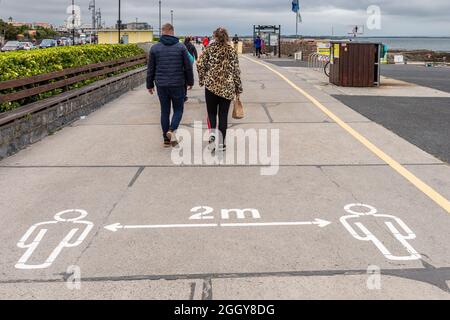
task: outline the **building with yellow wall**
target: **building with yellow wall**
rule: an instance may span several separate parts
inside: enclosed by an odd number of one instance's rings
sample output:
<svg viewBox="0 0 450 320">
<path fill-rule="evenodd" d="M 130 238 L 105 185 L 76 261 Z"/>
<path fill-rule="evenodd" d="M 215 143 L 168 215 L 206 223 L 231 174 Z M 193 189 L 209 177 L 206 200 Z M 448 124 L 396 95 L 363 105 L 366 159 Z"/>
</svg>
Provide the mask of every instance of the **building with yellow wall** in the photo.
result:
<svg viewBox="0 0 450 320">
<path fill-rule="evenodd" d="M 144 43 L 153 41 L 153 30 L 128 30 L 124 29 L 126 30 L 121 30 L 121 34 L 122 42 L 125 44 L 130 43 L 128 44 Z M 98 31 L 98 44 L 118 44 L 118 29 L 103 29 Z"/>
</svg>

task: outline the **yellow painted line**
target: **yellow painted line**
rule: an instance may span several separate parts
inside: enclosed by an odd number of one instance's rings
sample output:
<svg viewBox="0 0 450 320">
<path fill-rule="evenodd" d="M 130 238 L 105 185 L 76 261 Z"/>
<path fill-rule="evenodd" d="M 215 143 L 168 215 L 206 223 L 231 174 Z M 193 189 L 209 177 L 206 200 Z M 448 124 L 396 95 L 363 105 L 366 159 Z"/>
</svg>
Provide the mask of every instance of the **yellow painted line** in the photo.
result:
<svg viewBox="0 0 450 320">
<path fill-rule="evenodd" d="M 252 62 L 260 65 L 268 69 L 280 77 L 314 104 L 318 108 L 334 121 L 357 140 L 363 144 L 367 148 L 386 163 L 397 172 L 430 198 L 432 200 L 450 214 L 450 201 L 420 179 L 391 157 L 346 123 L 311 95 L 299 87 L 285 76 L 273 68 L 265 64 L 250 58 L 243 56 L 246 59 Z"/>
</svg>

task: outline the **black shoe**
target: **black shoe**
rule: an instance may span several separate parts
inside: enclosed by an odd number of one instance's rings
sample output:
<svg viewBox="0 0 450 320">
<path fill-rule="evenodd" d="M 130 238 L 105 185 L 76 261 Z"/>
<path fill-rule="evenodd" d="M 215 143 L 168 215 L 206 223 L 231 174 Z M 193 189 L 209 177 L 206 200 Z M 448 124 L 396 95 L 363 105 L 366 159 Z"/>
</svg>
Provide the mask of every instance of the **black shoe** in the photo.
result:
<svg viewBox="0 0 450 320">
<path fill-rule="evenodd" d="M 164 139 L 164 147 L 167 148 L 171 147 L 171 141 L 167 139 Z"/>
<path fill-rule="evenodd" d="M 170 137 L 166 134 L 163 134 L 164 143 L 164 147 L 167 148 L 171 146 L 171 138 L 168 138 Z"/>
</svg>

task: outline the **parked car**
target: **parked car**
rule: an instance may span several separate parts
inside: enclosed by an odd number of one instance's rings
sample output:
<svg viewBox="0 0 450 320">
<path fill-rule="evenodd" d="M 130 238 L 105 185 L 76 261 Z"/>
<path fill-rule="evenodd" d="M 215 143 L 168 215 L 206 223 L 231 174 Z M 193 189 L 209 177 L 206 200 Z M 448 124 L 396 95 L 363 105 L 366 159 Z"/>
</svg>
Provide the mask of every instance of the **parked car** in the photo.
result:
<svg viewBox="0 0 450 320">
<path fill-rule="evenodd" d="M 40 50 L 41 49 L 53 47 L 56 47 L 57 45 L 57 44 L 56 40 L 50 39 L 43 39 L 39 46 Z"/>
<path fill-rule="evenodd" d="M 59 46 L 70 46 L 72 43 L 71 39 L 66 37 L 62 37 L 57 40 L 58 47 Z"/>
<path fill-rule="evenodd" d="M 18 50 L 27 50 L 25 51 L 31 50 L 37 48 L 32 44 L 34 43 L 28 42 L 21 42 L 20 41 Z"/>
<path fill-rule="evenodd" d="M 8 41 L 1 49 L 2 52 L 12 51 L 16 51 L 17 50 L 20 48 L 20 42 L 18 41 Z"/>
</svg>

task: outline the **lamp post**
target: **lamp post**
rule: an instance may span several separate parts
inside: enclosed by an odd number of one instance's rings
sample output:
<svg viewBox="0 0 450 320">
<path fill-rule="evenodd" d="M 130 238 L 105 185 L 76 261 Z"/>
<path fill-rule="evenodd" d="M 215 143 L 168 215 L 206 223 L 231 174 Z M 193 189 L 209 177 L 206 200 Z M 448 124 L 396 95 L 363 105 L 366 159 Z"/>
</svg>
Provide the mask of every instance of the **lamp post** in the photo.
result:
<svg viewBox="0 0 450 320">
<path fill-rule="evenodd" d="M 121 17 L 121 0 L 119 0 L 118 7 L 118 23 L 117 21 L 118 27 L 118 43 L 121 44 L 121 28 L 122 24 Z"/>
<path fill-rule="evenodd" d="M 75 45 L 75 5 L 74 0 L 72 0 L 72 45 Z"/>
<path fill-rule="evenodd" d="M 96 21 L 97 23 L 96 14 L 96 4 L 95 0 L 92 0 L 89 4 L 89 10 L 93 11 L 92 12 L 92 27 L 90 43 L 94 43 L 93 38 L 95 37 L 96 31 Z"/>
<path fill-rule="evenodd" d="M 161 38 L 162 26 L 162 4 L 161 0 L 159 0 L 159 35 Z"/>
<path fill-rule="evenodd" d="M 171 10 L 171 23 L 173 27 L 174 21 L 174 10 Z"/>
</svg>

